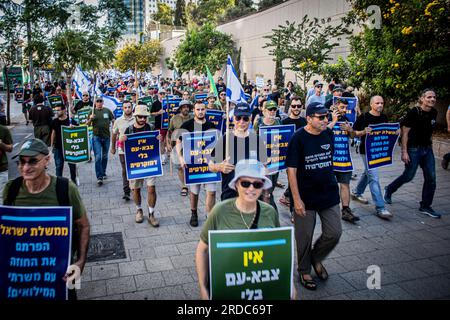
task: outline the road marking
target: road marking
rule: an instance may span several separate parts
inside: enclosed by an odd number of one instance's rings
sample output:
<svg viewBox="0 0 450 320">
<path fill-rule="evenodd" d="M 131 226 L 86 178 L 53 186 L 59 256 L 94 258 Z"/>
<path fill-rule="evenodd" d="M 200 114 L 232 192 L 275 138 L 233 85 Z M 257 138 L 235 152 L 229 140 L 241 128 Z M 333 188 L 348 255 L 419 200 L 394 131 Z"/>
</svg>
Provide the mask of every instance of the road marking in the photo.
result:
<svg viewBox="0 0 450 320">
<path fill-rule="evenodd" d="M 24 139 L 28 139 L 32 134 L 31 133 L 26 136 L 25 137 Z"/>
<path fill-rule="evenodd" d="M 14 148 L 20 143 L 16 143 L 13 145 L 13 149 Z"/>
</svg>

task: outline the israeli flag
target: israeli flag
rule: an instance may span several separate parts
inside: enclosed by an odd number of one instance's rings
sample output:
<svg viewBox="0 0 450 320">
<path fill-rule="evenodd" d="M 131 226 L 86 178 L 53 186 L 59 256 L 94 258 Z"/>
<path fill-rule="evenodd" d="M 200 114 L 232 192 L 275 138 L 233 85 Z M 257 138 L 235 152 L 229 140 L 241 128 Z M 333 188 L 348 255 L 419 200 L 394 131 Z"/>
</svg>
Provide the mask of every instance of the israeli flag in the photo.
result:
<svg viewBox="0 0 450 320">
<path fill-rule="evenodd" d="M 103 106 L 109 109 L 113 112 L 119 106 L 121 106 L 121 104 L 117 98 L 103 94 L 99 88 L 100 82 L 100 77 L 98 76 L 94 85 L 93 89 L 94 93 L 93 96 L 99 98 L 100 96 L 103 100 Z"/>
<path fill-rule="evenodd" d="M 237 104 L 242 102 L 246 102 L 245 94 L 241 84 L 238 78 L 235 70 L 231 60 L 231 58 L 228 54 L 226 73 L 227 72 L 226 94 L 227 102 L 231 102 Z"/>
<path fill-rule="evenodd" d="M 88 77 L 79 66 L 77 66 L 73 75 L 73 85 L 74 83 L 76 93 L 79 99 L 82 99 L 82 93 L 86 91 L 88 92 L 91 90 L 89 90 L 91 86 L 91 82 Z"/>
</svg>

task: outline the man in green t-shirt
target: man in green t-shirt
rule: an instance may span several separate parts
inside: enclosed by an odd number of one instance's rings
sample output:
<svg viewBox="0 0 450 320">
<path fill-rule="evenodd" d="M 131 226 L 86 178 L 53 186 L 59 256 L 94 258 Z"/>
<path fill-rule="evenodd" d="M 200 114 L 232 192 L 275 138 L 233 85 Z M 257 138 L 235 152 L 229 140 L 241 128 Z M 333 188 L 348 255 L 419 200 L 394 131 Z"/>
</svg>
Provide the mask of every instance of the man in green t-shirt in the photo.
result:
<svg viewBox="0 0 450 320">
<path fill-rule="evenodd" d="M 106 171 L 108 159 L 108 155 L 110 144 L 110 129 L 114 122 L 114 115 L 108 108 L 104 108 L 103 103 L 103 99 L 100 97 L 96 99 L 95 108 L 92 115 L 90 115 L 90 119 L 88 125 L 92 124 L 93 128 L 93 137 L 92 141 L 95 159 L 95 168 L 98 187 L 101 186 L 106 178 Z"/>
<path fill-rule="evenodd" d="M 6 182 L 8 178 L 8 161 L 7 157 L 6 152 L 11 152 L 13 149 L 13 143 L 10 131 L 9 130 L 6 126 L 0 125 L 0 186 L 3 186 Z"/>
<path fill-rule="evenodd" d="M 17 195 L 10 205 L 16 206 L 31 207 L 42 206 L 59 206 L 57 195 L 56 186 L 57 178 L 48 174 L 46 170 L 49 164 L 51 159 L 47 145 L 42 140 L 36 139 L 24 140 L 19 152 L 13 158 L 18 158 L 18 168 L 23 181 Z M 68 194 L 70 206 L 72 206 L 73 222 L 72 230 L 78 229 L 78 243 L 72 244 L 76 248 L 77 260 L 73 264 L 77 266 L 82 273 L 86 261 L 90 235 L 90 227 L 85 207 L 82 201 L 77 188 L 74 183 L 68 180 Z M 3 202 L 6 202 L 13 180 L 10 180 L 5 186 L 3 193 Z"/>
</svg>

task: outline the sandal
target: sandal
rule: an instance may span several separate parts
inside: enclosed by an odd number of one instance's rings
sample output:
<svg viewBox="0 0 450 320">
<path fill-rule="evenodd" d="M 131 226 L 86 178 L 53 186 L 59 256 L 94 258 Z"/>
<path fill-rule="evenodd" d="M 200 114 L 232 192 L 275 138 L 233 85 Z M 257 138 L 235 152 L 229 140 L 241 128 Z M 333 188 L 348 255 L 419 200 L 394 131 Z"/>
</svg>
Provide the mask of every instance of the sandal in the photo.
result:
<svg viewBox="0 0 450 320">
<path fill-rule="evenodd" d="M 283 195 L 279 200 L 280 203 L 285 206 L 288 207 L 290 206 L 290 202 L 291 201 L 287 200 Z"/>
<path fill-rule="evenodd" d="M 181 196 L 187 196 L 188 194 L 188 188 L 187 187 L 183 187 L 181 192 Z"/>
<path fill-rule="evenodd" d="M 326 270 L 323 265 L 324 264 L 318 263 L 313 263 L 312 265 L 315 272 L 318 278 L 325 281 L 326 280 L 328 279 L 328 274 Z M 320 265 L 321 272 L 319 272 L 317 267 L 319 266 Z"/>
<path fill-rule="evenodd" d="M 306 280 L 302 277 L 305 275 L 301 274 L 300 273 L 299 279 L 300 277 L 300 282 L 302 286 L 309 290 L 316 290 L 317 286 L 316 282 L 315 281 L 311 279 L 312 280 Z"/>
<path fill-rule="evenodd" d="M 278 181 L 277 181 L 275 185 L 276 187 L 281 188 L 285 188 L 285 185 L 281 183 Z"/>
</svg>

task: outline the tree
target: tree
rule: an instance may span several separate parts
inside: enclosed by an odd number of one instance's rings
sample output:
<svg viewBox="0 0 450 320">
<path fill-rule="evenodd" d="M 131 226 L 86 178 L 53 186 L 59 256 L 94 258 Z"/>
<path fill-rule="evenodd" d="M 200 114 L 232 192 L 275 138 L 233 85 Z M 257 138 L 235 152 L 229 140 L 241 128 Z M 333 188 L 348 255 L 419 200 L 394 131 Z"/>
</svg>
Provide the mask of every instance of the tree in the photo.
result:
<svg viewBox="0 0 450 320">
<path fill-rule="evenodd" d="M 229 8 L 225 13 L 219 20 L 224 23 L 241 17 L 247 15 L 257 11 L 256 10 L 252 0 L 236 0 L 235 5 Z"/>
<path fill-rule="evenodd" d="M 167 4 L 158 2 L 157 5 L 157 13 L 153 14 L 153 19 L 165 25 L 173 25 L 173 16 L 174 12 L 173 11 Z"/>
<path fill-rule="evenodd" d="M 284 84 L 283 65 L 283 61 L 288 58 L 287 53 L 284 49 L 284 45 L 289 41 L 288 34 L 284 31 L 283 27 L 279 25 L 279 29 L 272 29 L 272 34 L 262 37 L 269 40 L 262 48 L 271 48 L 268 53 L 274 57 L 273 61 L 275 61 L 275 75 L 274 79 L 276 85 L 281 88 Z"/>
<path fill-rule="evenodd" d="M 361 82 L 364 90 L 368 95 L 379 94 L 388 99 L 387 105 L 391 108 L 392 113 L 402 114 L 405 108 L 416 99 L 420 91 L 427 87 L 433 87 L 440 98 L 450 98 L 450 80 L 447 73 L 450 68 L 450 25 L 448 19 L 450 15 L 450 8 L 447 1 L 433 0 L 426 1 L 420 0 L 398 1 L 394 0 L 380 1 L 351 0 L 352 9 L 347 16 L 348 22 L 354 23 L 363 30 L 350 38 L 351 50 L 350 56 L 354 61 L 355 73 Z M 375 28 L 365 25 L 368 15 L 365 10 L 370 5 L 376 5 L 381 9 L 380 24 L 379 28 Z"/>
<path fill-rule="evenodd" d="M 227 55 L 232 55 L 234 48 L 234 44 L 230 35 L 225 34 L 215 29 L 215 25 L 211 23 L 207 23 L 199 28 L 194 28 L 186 33 L 185 39 L 181 42 L 176 51 L 174 58 L 176 62 L 176 67 L 181 73 L 193 70 L 197 73 L 204 74 L 207 65 L 212 72 L 221 69 L 227 58 Z"/>
<path fill-rule="evenodd" d="M 272 33 L 275 37 L 265 46 L 275 48 L 270 51 L 270 54 L 275 56 L 276 61 L 282 62 L 284 60 L 288 60 L 291 66 L 284 68 L 294 71 L 298 77 L 303 80 L 303 90 L 306 90 L 306 84 L 311 79 L 312 75 L 318 73 L 320 65 L 330 59 L 329 54 L 334 47 L 338 46 L 342 36 L 349 33 L 343 23 L 333 26 L 330 23 L 332 18 L 324 19 L 313 18 L 311 21 L 306 14 L 299 24 L 292 22 L 286 21 L 286 25 L 279 25 L 277 29 L 273 29 Z"/>
<path fill-rule="evenodd" d="M 228 9 L 234 7 L 234 0 L 200 0 L 197 5 L 193 6 L 192 14 L 192 18 L 196 25 L 201 26 L 206 23 L 215 23 L 219 21 L 224 16 Z"/>
<path fill-rule="evenodd" d="M 258 4 L 258 10 L 263 10 L 270 7 L 274 6 L 281 3 L 285 2 L 287 0 L 261 0 Z"/>
<path fill-rule="evenodd" d="M 174 16 L 174 25 L 177 26 L 185 26 L 187 25 L 186 10 L 186 5 L 185 0 L 177 0 L 176 5 Z"/>
<path fill-rule="evenodd" d="M 135 71 L 136 67 L 138 71 L 150 71 L 153 66 L 158 62 L 160 57 L 162 53 L 162 49 L 158 40 L 150 40 L 143 43 L 139 43 L 133 42 L 128 44 L 116 53 L 115 62 L 115 66 L 120 72 L 125 72 L 131 69 Z"/>
</svg>

